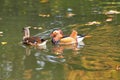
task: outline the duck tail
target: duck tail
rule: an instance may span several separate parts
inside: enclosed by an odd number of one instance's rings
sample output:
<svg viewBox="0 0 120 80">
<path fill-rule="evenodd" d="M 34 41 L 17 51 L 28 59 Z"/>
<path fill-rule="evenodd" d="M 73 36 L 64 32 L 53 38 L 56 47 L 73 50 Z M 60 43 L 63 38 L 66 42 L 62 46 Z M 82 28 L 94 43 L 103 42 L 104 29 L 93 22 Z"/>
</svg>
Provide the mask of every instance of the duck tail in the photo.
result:
<svg viewBox="0 0 120 80">
<path fill-rule="evenodd" d="M 84 37 L 88 34 L 78 34 L 78 36 L 83 37 Z"/>
<path fill-rule="evenodd" d="M 89 38 L 93 36 L 86 34 L 80 34 L 77 36 L 82 37 Z"/>
<path fill-rule="evenodd" d="M 70 37 L 75 38 L 73 39 L 77 39 L 77 31 L 75 30 L 74 29 L 70 35 Z"/>
</svg>

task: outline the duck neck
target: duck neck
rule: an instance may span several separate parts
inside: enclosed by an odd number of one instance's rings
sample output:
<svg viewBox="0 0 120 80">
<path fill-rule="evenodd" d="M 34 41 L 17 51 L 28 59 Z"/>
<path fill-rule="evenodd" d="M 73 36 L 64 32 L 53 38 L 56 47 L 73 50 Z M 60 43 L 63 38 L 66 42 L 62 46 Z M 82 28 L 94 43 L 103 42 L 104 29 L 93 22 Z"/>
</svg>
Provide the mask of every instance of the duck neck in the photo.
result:
<svg viewBox="0 0 120 80">
<path fill-rule="evenodd" d="M 25 28 L 24 30 L 24 34 L 23 39 L 30 37 L 30 33 L 29 28 Z"/>
</svg>

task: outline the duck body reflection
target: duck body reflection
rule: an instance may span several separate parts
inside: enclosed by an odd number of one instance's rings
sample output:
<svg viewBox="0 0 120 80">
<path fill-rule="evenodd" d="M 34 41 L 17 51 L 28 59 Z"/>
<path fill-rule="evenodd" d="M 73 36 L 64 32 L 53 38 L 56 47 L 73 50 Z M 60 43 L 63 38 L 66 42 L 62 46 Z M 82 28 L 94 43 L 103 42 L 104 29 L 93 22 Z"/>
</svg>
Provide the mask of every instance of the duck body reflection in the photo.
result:
<svg viewBox="0 0 120 80">
<path fill-rule="evenodd" d="M 59 68 L 60 66 L 63 67 L 63 64 L 60 64 L 65 62 L 65 59 L 64 58 L 60 58 L 55 55 L 46 54 L 44 53 L 43 55 L 42 51 L 35 51 L 34 53 L 34 49 L 32 49 L 28 47 L 26 47 L 25 50 L 26 50 L 25 53 L 26 53 L 23 60 L 24 64 L 24 71 L 23 76 L 25 80 L 27 79 L 28 80 L 32 80 L 33 77 L 37 77 L 38 76 L 42 78 L 43 79 L 45 79 L 45 76 L 49 75 L 48 74 L 52 76 L 50 77 L 52 77 L 54 73 L 54 69 L 55 71 L 57 66 L 58 67 L 57 65 L 60 65 Z"/>
<path fill-rule="evenodd" d="M 38 52 L 40 51 L 33 53 L 35 54 L 31 53 L 31 50 L 28 46 L 26 49 L 26 54 L 24 58 L 24 63 L 28 65 L 29 65 L 29 62 L 31 66 L 31 63 L 36 64 L 42 67 L 44 67 L 46 63 L 60 63 L 65 62 L 65 59 L 64 58 L 60 58 L 57 56 L 56 55 L 44 54 L 42 52 Z M 34 68 L 35 68 L 35 67 L 34 66 Z M 42 69 L 42 68 L 41 67 L 41 69 Z"/>
<path fill-rule="evenodd" d="M 55 55 L 58 55 L 59 58 L 63 58 L 64 56 L 63 57 L 64 53 L 64 50 L 72 50 L 75 54 L 75 52 L 79 52 L 80 49 L 84 47 L 84 45 L 85 45 L 83 41 L 80 42 L 76 44 L 62 45 L 54 45 L 54 48 L 53 46 L 52 50 Z"/>
</svg>

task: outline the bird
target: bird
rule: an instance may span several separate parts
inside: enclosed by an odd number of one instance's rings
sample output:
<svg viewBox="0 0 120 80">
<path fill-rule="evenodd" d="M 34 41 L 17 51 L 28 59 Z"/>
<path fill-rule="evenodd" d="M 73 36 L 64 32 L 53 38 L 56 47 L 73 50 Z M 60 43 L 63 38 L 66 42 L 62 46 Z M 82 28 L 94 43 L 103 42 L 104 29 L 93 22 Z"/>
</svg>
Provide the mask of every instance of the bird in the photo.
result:
<svg viewBox="0 0 120 80">
<path fill-rule="evenodd" d="M 68 36 L 64 36 L 64 35 L 61 29 L 55 29 L 57 30 L 53 30 L 50 34 L 51 39 L 52 37 L 52 43 L 55 44 L 62 44 L 60 45 L 64 44 L 63 45 L 69 44 L 73 44 L 81 42 L 84 38 L 88 37 L 92 37 L 91 36 L 85 35 L 78 35 L 78 32 L 76 30 L 72 30 L 72 33 Z"/>
<path fill-rule="evenodd" d="M 47 40 L 40 38 L 42 37 L 36 36 L 30 36 L 30 32 L 29 28 L 31 27 L 24 27 L 23 30 L 23 34 L 24 32 L 23 37 L 22 43 L 26 45 L 35 46 L 41 46 L 46 45 L 47 41 Z"/>
</svg>

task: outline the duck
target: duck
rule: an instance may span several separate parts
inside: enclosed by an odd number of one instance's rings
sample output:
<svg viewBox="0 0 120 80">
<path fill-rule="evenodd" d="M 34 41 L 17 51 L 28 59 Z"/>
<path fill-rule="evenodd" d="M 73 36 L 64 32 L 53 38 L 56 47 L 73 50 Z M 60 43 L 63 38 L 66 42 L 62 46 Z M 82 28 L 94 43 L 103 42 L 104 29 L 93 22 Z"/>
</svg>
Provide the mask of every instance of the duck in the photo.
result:
<svg viewBox="0 0 120 80">
<path fill-rule="evenodd" d="M 76 30 L 72 30 L 71 34 L 69 36 L 65 36 L 62 31 L 61 29 L 55 29 L 57 30 L 53 30 L 50 35 L 50 36 L 52 39 L 52 43 L 54 44 L 58 44 L 62 45 L 71 44 L 79 43 L 79 42 L 83 41 L 84 38 L 90 37 L 92 36 L 84 35 L 78 35 L 78 32 Z"/>
<path fill-rule="evenodd" d="M 35 46 L 41 46 L 46 45 L 47 41 L 47 40 L 40 38 L 42 37 L 36 36 L 30 36 L 30 32 L 29 28 L 31 27 L 24 27 L 23 29 L 24 35 L 23 33 L 23 38 L 22 43 L 26 45 Z"/>
</svg>

